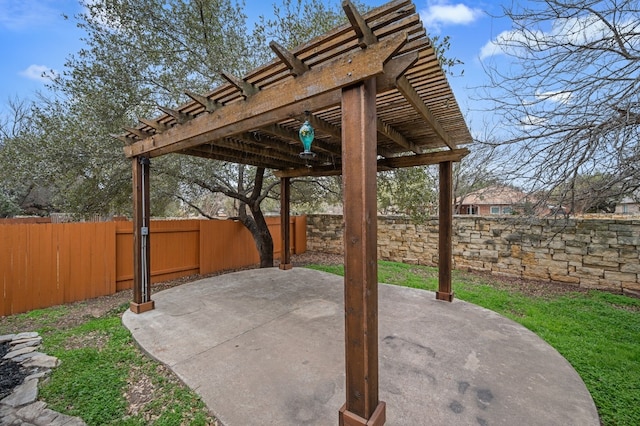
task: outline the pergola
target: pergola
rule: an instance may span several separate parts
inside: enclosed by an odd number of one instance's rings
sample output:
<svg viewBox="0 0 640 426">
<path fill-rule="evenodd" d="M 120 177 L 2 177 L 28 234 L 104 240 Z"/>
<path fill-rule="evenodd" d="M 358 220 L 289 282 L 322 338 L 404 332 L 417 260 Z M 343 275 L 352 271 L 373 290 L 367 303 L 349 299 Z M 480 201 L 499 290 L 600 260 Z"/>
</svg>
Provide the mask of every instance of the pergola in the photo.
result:
<svg viewBox="0 0 640 426">
<path fill-rule="evenodd" d="M 414 5 L 408 0 L 395 0 L 362 16 L 349 0 L 344 0 L 342 5 L 349 22 L 290 51 L 272 41 L 271 46 L 278 58 L 240 78 L 222 72 L 227 83 L 205 95 L 186 93 L 193 100 L 174 109 L 160 108 L 164 114 L 154 119 L 140 119 L 141 124 L 118 137 L 126 142 L 125 155 L 132 159 L 134 196 L 134 293 L 131 311 L 141 313 L 155 308 L 150 296 L 149 209 L 149 158 L 176 153 L 272 169 L 281 181 L 281 269 L 291 269 L 289 233 L 289 189 L 291 177 L 343 175 L 344 192 L 345 314 L 346 402 L 339 412 L 339 424 L 344 425 L 382 425 L 385 421 L 385 403 L 378 400 L 378 336 L 376 171 L 439 163 L 440 182 L 439 223 L 439 287 L 436 298 L 451 302 L 452 222 L 452 164 L 462 159 L 469 151 L 459 146 L 472 142 L 471 136 Z M 298 131 L 305 120 L 315 128 L 314 157 L 302 156 Z"/>
</svg>

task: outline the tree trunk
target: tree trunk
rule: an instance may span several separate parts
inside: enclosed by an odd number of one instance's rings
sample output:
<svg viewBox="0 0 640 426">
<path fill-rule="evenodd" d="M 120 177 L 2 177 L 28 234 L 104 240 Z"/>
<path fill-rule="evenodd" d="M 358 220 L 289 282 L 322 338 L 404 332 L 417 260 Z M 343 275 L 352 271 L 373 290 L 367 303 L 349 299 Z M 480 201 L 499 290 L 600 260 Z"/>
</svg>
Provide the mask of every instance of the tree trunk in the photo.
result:
<svg viewBox="0 0 640 426">
<path fill-rule="evenodd" d="M 274 248 L 272 236 L 268 227 L 264 216 L 259 205 L 256 205 L 256 208 L 250 208 L 256 224 L 256 231 L 253 235 L 260 257 L 260 268 L 273 267 L 274 262 L 273 253 Z"/>
<path fill-rule="evenodd" d="M 239 207 L 239 220 L 251 233 L 260 257 L 260 268 L 264 268 L 273 267 L 274 262 L 273 253 L 273 239 L 271 235 L 261 208 L 261 193 L 263 184 L 264 172 L 264 168 L 258 168 L 256 174 L 254 189 L 249 199 L 248 205 L 252 215 L 248 215 L 246 211 L 247 203 L 241 203 Z"/>
<path fill-rule="evenodd" d="M 251 233 L 260 257 L 260 267 L 262 268 L 273 267 L 274 258 L 273 257 L 273 240 L 263 214 L 259 205 L 250 206 L 251 215 L 247 214 L 245 209 L 246 205 L 242 204 L 240 208 L 239 220 Z"/>
</svg>

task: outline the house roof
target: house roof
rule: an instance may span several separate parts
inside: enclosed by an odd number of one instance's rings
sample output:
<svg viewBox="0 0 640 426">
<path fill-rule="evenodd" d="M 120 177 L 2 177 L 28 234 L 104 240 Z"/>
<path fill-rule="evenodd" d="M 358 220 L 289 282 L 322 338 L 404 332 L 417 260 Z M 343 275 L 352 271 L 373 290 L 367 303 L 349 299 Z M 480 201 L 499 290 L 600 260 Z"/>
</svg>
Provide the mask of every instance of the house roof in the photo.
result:
<svg viewBox="0 0 640 426">
<path fill-rule="evenodd" d="M 228 82 L 205 95 L 187 93 L 193 100 L 174 109 L 161 108 L 165 113 L 153 119 L 140 119 L 141 124 L 116 137 L 126 142 L 125 153 L 128 157 L 142 156 L 153 157 L 170 153 L 178 153 L 275 169 L 283 176 L 340 174 L 342 150 L 342 120 L 341 89 L 370 78 L 376 78 L 376 117 L 378 170 L 460 160 L 469 151 L 459 146 L 473 142 L 470 133 L 415 6 L 408 0 L 395 0 L 361 16 L 349 0 L 342 5 L 350 22 L 289 51 L 273 42 L 271 46 L 278 58 L 248 74 L 241 79 L 223 72 Z M 301 158 L 299 154 L 302 149 L 297 132 L 306 119 L 316 128 L 312 150 L 318 155 L 314 158 Z"/>
<path fill-rule="evenodd" d="M 528 196 L 524 192 L 507 186 L 497 185 L 493 185 L 468 194 L 461 199 L 462 204 L 469 205 L 510 205 L 524 202 Z"/>
</svg>

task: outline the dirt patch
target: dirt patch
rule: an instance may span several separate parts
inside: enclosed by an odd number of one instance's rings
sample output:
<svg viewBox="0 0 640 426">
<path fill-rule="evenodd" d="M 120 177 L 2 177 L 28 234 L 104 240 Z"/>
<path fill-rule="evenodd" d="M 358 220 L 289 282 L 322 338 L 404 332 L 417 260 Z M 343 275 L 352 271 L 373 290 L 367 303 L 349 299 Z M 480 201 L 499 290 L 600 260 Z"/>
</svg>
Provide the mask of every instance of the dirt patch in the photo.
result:
<svg viewBox="0 0 640 426">
<path fill-rule="evenodd" d="M 469 271 L 465 272 L 455 271 L 458 277 L 471 283 L 480 282 L 487 284 L 499 289 L 519 292 L 527 296 L 549 299 L 573 293 L 585 293 L 589 291 L 576 285 L 551 281 L 540 281 L 527 279 L 516 277 L 500 276 L 496 276 L 486 272 Z"/>
<path fill-rule="evenodd" d="M 152 382 L 150 377 L 142 373 L 139 367 L 131 367 L 127 389 L 124 395 L 128 403 L 128 408 L 127 413 L 134 416 L 143 411 L 145 406 L 154 399 L 154 395 L 156 390 Z M 156 419 L 145 418 L 145 421 L 152 421 Z"/>
<path fill-rule="evenodd" d="M 67 339 L 64 346 L 64 350 L 72 350 L 84 348 L 93 348 L 99 351 L 103 350 L 109 338 L 105 333 L 101 331 L 96 330 L 85 334 L 72 336 Z"/>
</svg>

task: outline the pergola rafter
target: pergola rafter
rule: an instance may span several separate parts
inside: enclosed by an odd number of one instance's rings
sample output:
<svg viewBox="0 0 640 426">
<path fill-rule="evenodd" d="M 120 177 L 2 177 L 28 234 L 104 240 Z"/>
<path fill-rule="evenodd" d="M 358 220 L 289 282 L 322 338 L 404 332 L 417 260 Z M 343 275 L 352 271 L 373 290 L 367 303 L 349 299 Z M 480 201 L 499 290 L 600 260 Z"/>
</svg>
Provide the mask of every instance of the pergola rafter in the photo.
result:
<svg viewBox="0 0 640 426">
<path fill-rule="evenodd" d="M 158 107 L 165 114 L 153 119 L 140 119 L 141 125 L 115 137 L 125 142 L 124 152 L 133 162 L 134 190 L 134 300 L 130 307 L 137 314 L 154 308 L 150 293 L 148 262 L 148 178 L 150 158 L 172 153 L 177 153 L 271 169 L 281 180 L 281 269 L 291 269 L 288 229 L 290 178 L 306 176 L 324 176 L 342 174 L 344 189 L 345 312 L 346 402 L 339 412 L 339 424 L 348 426 L 385 424 L 385 403 L 378 400 L 376 171 L 433 164 L 440 164 L 439 281 L 438 299 L 451 301 L 452 165 L 468 154 L 468 149 L 459 147 L 473 141 L 415 7 L 409 0 L 395 0 L 364 15 L 360 14 L 349 0 L 343 0 L 343 8 L 349 22 L 290 51 L 272 41 L 270 46 L 278 58 L 240 78 L 223 72 L 226 83 L 205 95 L 186 92 L 191 101 L 174 108 Z M 297 132 L 306 119 L 317 130 L 313 150 L 317 156 L 301 158 Z"/>
</svg>

